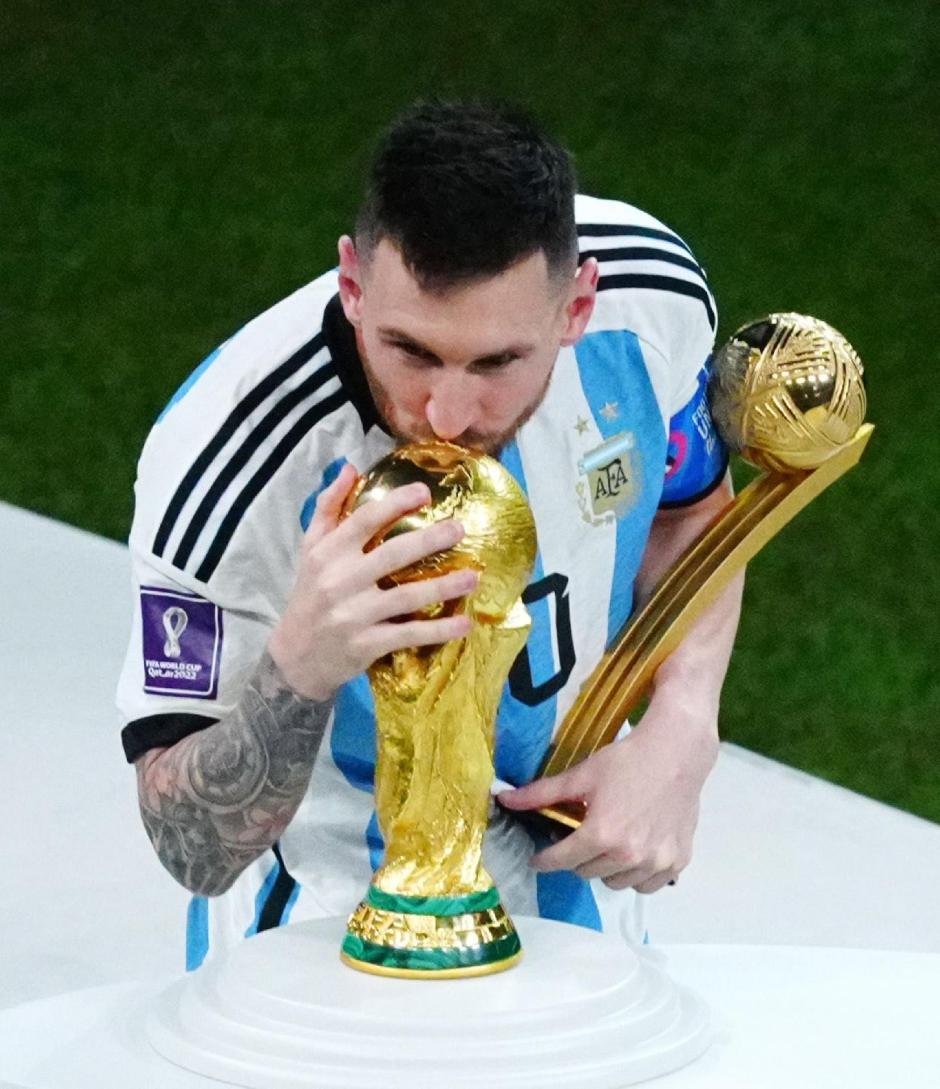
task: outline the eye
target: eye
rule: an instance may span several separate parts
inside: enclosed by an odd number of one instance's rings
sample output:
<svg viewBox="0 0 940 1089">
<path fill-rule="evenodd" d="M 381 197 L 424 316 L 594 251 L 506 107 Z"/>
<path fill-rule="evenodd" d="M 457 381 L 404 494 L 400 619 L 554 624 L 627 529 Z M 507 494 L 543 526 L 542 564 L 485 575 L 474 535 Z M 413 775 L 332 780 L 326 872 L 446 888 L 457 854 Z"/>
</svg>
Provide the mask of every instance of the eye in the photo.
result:
<svg viewBox="0 0 940 1089">
<path fill-rule="evenodd" d="M 516 355 L 505 355 L 507 356 L 496 357 L 492 359 L 479 361 L 473 365 L 473 370 L 479 373 L 498 373 L 507 370 L 513 362 L 517 361 L 520 357 Z"/>
<path fill-rule="evenodd" d="M 395 345 L 398 351 L 408 365 L 420 367 L 432 367 L 437 365 L 437 360 L 433 357 L 421 350 L 408 345 L 401 345 Z"/>
</svg>

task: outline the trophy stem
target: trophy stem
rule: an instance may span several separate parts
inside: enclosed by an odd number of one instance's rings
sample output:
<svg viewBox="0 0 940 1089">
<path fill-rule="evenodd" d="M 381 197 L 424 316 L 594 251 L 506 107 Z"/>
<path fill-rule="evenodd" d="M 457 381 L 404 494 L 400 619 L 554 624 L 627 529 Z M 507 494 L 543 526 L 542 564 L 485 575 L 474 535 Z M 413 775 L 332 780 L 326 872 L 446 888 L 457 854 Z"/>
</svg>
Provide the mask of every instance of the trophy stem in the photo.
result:
<svg viewBox="0 0 940 1089">
<path fill-rule="evenodd" d="M 521 957 L 521 943 L 481 857 L 493 771 L 494 722 L 503 682 L 528 633 L 532 621 L 519 600 L 499 623 L 476 623 L 465 639 L 445 644 L 433 652 L 425 686 L 417 700 L 400 699 L 394 667 L 376 663 L 369 671 L 375 697 L 379 756 L 376 769 L 376 803 L 386 854 L 364 899 L 350 917 L 341 955 L 345 963 L 364 972 L 406 978 L 450 978 L 496 973 L 514 965 Z"/>
<path fill-rule="evenodd" d="M 587 681 L 565 717 L 541 772 L 543 776 L 560 774 L 615 739 L 618 732 L 645 695 L 660 664 L 677 647 L 695 621 L 747 562 L 805 506 L 858 462 L 874 428 L 865 423 L 851 441 L 817 468 L 786 473 L 771 470 L 752 481 L 710 524 L 662 578 L 644 608 L 630 618 Z M 548 807 L 538 812 L 569 828 L 578 828 L 585 810 L 574 804 Z"/>
</svg>

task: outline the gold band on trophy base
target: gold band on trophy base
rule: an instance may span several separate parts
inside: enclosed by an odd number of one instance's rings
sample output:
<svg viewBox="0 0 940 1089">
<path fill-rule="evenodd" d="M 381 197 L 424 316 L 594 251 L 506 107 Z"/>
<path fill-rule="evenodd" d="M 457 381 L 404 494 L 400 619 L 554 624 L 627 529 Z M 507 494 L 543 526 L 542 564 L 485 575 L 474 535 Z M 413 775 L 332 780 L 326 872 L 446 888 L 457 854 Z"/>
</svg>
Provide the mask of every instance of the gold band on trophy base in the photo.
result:
<svg viewBox="0 0 940 1089">
<path fill-rule="evenodd" d="M 347 922 L 347 934 L 340 954 L 344 962 L 355 968 L 375 974 L 409 978 L 453 978 L 491 974 L 511 968 L 522 956 L 521 945 L 511 920 L 500 903 L 497 889 L 463 898 L 422 898 L 389 896 L 374 886 Z"/>
<path fill-rule="evenodd" d="M 739 329 L 717 355 L 711 395 L 713 415 L 726 443 L 766 470 L 729 503 L 661 579 L 649 600 L 628 622 L 583 686 L 565 717 L 540 773 L 543 777 L 560 774 L 612 741 L 648 692 L 657 668 L 684 638 L 691 626 L 745 564 L 804 507 L 859 461 L 874 428 L 864 423 L 865 401 L 861 362 L 847 341 L 829 325 L 803 315 L 777 314 Z M 543 808 L 538 813 L 568 830 L 578 828 L 586 813 L 583 804 L 567 803 Z"/>
</svg>

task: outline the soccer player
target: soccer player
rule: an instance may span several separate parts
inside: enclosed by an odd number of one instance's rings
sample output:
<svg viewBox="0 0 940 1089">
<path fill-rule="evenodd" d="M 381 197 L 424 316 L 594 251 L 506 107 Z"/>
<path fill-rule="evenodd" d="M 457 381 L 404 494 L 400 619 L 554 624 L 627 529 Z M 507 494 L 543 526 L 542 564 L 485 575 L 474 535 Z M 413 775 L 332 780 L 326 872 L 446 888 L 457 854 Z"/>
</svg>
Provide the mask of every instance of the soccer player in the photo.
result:
<svg viewBox="0 0 940 1089">
<path fill-rule="evenodd" d="M 136 766 L 143 822 L 161 862 L 193 895 L 188 922 L 188 966 L 250 934 L 295 919 L 349 913 L 367 888 L 383 849 L 372 800 L 375 749 L 373 708 L 364 668 L 393 649 L 461 638 L 471 622 L 463 615 L 395 623 L 391 619 L 472 591 L 476 575 L 463 571 L 393 589 L 379 589 L 381 577 L 461 539 L 462 526 L 446 521 L 363 550 L 377 530 L 429 499 L 423 485 L 402 487 L 340 521 L 340 510 L 358 474 L 400 442 L 438 437 L 498 455 L 526 491 L 540 538 L 536 569 L 524 597 L 534 625 L 504 690 L 496 726 L 496 774 L 511 786 L 494 805 L 483 856 L 510 913 L 532 913 L 643 938 L 637 898 L 674 880 L 690 859 L 701 788 L 717 755 L 719 694 L 736 629 L 742 579 L 727 589 L 658 671 L 647 712 L 618 740 L 564 775 L 533 782 L 554 731 L 613 636 L 670 563 L 728 500 L 727 455 L 712 426 L 704 390 L 717 319 L 705 276 L 683 241 L 652 217 L 624 203 L 576 195 L 571 158 L 530 120 L 509 108 L 428 102 L 409 109 L 382 134 L 354 234 L 339 239 L 339 264 L 250 322 L 211 354 L 170 401 L 147 440 L 140 462 L 131 546 L 139 604 L 119 691 L 125 753 Z M 555 845 L 536 844 L 512 813 L 575 797 L 589 806 L 583 827 Z"/>
</svg>

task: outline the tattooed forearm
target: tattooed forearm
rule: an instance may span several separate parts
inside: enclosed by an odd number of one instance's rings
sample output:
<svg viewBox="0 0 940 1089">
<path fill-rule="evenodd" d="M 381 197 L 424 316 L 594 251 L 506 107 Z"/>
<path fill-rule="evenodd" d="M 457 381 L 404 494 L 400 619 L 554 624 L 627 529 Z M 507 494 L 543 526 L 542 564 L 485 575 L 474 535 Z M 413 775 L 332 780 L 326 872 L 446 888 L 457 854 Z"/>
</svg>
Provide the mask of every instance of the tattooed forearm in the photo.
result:
<svg viewBox="0 0 940 1089">
<path fill-rule="evenodd" d="M 275 841 L 293 817 L 306 789 L 332 705 L 300 697 L 287 684 L 269 656 L 265 653 L 236 708 L 222 720 L 166 749 L 151 750 L 137 761 L 138 791 L 144 825 L 161 862 L 180 883 L 197 894 L 216 895 L 226 890 L 244 868 Z"/>
</svg>

